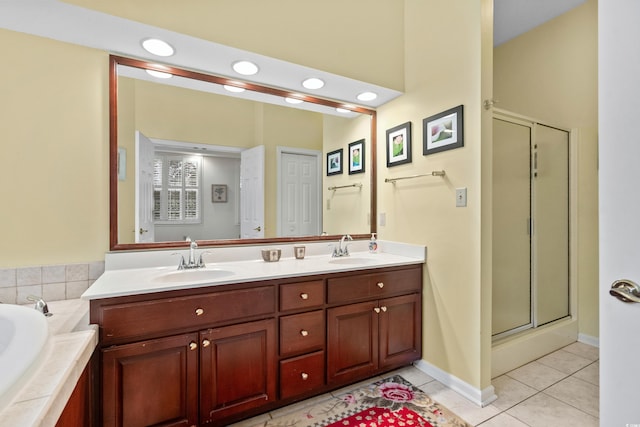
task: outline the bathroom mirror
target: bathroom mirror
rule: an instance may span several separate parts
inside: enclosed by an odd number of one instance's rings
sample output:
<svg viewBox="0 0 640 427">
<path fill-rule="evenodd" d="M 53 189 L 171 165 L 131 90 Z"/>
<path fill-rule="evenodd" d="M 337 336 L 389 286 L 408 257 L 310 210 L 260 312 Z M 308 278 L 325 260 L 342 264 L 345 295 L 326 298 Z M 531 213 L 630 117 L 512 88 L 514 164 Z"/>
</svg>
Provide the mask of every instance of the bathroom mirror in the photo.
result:
<svg viewBox="0 0 640 427">
<path fill-rule="evenodd" d="M 373 110 L 241 81 L 118 56 L 110 57 L 110 250 L 150 249 L 186 246 L 185 236 L 197 240 L 200 246 L 254 244 L 335 239 L 346 232 L 355 237 L 367 237 L 375 231 L 376 205 L 375 137 L 376 116 Z M 327 175 L 327 154 L 342 150 L 343 173 Z M 350 157 L 351 143 L 360 142 L 363 150 L 362 167 L 354 167 Z M 286 170 L 310 171 L 316 180 L 309 184 L 300 175 L 288 181 Z M 160 79 L 147 75 L 147 70 L 171 74 L 172 78 Z M 315 188 L 296 196 L 288 189 L 297 186 Z M 313 210 L 300 211 L 300 197 L 309 207 L 309 198 L 313 198 Z M 262 160 L 263 170 L 251 165 L 255 151 Z M 254 172 L 261 172 L 263 182 L 254 183 L 249 175 Z M 178 175 L 182 183 L 174 188 L 167 182 Z M 246 90 L 241 93 L 228 92 L 223 85 Z M 303 103 L 290 105 L 284 98 L 295 98 Z M 253 214 L 262 206 L 262 218 Z M 188 176 L 196 187 L 187 187 Z M 288 219 L 300 218 L 294 226 Z"/>
</svg>

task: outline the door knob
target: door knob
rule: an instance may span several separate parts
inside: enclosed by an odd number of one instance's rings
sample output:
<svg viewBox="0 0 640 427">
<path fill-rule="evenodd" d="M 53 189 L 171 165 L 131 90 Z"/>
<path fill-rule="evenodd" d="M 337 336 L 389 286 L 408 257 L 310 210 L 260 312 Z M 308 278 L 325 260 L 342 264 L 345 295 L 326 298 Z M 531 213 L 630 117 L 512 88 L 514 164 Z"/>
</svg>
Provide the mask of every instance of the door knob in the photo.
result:
<svg viewBox="0 0 640 427">
<path fill-rule="evenodd" d="M 632 281 L 630 280 L 616 280 L 612 285 L 609 293 L 613 296 L 624 302 L 630 303 L 631 302 L 640 303 L 640 286 Z"/>
<path fill-rule="evenodd" d="M 260 232 L 261 230 L 261 226 L 259 226 L 255 228 L 252 230 Z"/>
<path fill-rule="evenodd" d="M 148 232 L 148 229 L 146 229 L 140 228 L 139 230 L 139 234 L 143 235 L 141 234 Z"/>
</svg>

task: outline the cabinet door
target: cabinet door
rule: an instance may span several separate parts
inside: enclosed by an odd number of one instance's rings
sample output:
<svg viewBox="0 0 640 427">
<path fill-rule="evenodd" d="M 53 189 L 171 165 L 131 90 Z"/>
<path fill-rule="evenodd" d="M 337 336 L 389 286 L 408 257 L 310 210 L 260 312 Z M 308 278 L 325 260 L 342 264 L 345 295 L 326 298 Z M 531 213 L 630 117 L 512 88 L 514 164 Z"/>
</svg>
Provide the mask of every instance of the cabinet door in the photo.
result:
<svg viewBox="0 0 640 427">
<path fill-rule="evenodd" d="M 225 425 L 223 419 L 272 402 L 276 396 L 276 351 L 275 318 L 259 321 L 200 331 L 201 358 L 200 415 L 202 424 Z"/>
<path fill-rule="evenodd" d="M 103 425 L 132 427 L 156 425 L 169 426 L 190 426 L 197 425 L 198 385 L 198 370 L 197 333 L 145 341 L 108 348 L 102 351 L 103 363 Z"/>
<path fill-rule="evenodd" d="M 384 368 L 403 365 L 419 359 L 421 355 L 421 299 L 418 293 L 409 295 L 386 299 L 379 301 L 380 354 L 379 367 Z"/>
<path fill-rule="evenodd" d="M 378 367 L 378 315 L 376 311 L 378 307 L 377 302 L 366 302 L 327 309 L 327 380 L 329 384 L 341 383 L 366 377 Z"/>
</svg>

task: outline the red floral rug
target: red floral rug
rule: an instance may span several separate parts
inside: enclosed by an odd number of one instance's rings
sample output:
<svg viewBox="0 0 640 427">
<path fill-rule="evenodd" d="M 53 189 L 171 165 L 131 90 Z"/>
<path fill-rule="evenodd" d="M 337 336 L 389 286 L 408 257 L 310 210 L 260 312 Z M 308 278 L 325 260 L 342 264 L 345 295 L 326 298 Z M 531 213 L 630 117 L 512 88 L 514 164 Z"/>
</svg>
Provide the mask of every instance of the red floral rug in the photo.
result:
<svg viewBox="0 0 640 427">
<path fill-rule="evenodd" d="M 258 424 L 265 427 L 451 427 L 471 427 L 467 423 L 433 400 L 426 394 L 399 375 L 395 375 L 346 394 L 329 399 L 289 414 Z"/>
</svg>

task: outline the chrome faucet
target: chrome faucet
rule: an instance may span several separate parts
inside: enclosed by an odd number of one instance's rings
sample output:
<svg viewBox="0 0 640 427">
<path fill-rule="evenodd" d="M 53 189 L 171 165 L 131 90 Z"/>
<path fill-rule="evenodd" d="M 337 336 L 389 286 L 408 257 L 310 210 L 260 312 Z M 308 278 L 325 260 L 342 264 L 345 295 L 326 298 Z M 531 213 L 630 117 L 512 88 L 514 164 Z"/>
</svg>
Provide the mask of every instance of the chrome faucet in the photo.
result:
<svg viewBox="0 0 640 427">
<path fill-rule="evenodd" d="M 191 240 L 191 238 L 187 236 L 186 241 L 190 243 L 189 250 L 189 257 L 188 262 L 185 262 L 184 256 L 181 256 L 180 262 L 178 266 L 178 270 L 189 269 L 202 268 L 206 267 L 206 266 L 203 260 L 203 254 L 209 252 L 202 252 L 198 258 L 198 261 L 196 261 L 196 250 L 198 246 L 195 240 Z"/>
<path fill-rule="evenodd" d="M 45 316 L 48 317 L 52 316 L 53 314 L 49 312 L 48 306 L 47 304 L 42 298 L 31 295 L 27 297 L 27 301 L 35 302 L 35 306 L 34 308 Z"/>
<path fill-rule="evenodd" d="M 353 239 L 350 235 L 346 234 L 347 235 L 343 235 L 337 245 L 334 245 L 334 249 L 332 253 L 332 257 L 340 257 L 349 256 L 348 245 L 350 244 L 348 243 L 345 244 L 345 240 L 347 240 L 352 241 Z"/>
</svg>

